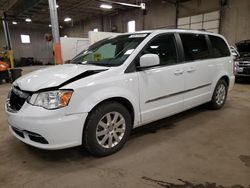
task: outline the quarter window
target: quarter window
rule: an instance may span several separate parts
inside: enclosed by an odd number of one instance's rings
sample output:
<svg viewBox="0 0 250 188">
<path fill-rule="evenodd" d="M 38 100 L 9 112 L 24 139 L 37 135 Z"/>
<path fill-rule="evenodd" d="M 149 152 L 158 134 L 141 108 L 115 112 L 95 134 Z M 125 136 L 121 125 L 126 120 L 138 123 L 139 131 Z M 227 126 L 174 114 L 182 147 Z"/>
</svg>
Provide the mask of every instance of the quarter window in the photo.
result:
<svg viewBox="0 0 250 188">
<path fill-rule="evenodd" d="M 185 59 L 186 61 L 201 60 L 209 58 L 209 53 L 208 46 L 206 40 L 205 35 L 195 34 L 180 34 L 184 50 Z"/>
<path fill-rule="evenodd" d="M 224 40 L 222 38 L 215 36 L 211 36 L 211 35 L 209 36 L 211 43 L 211 54 L 212 58 L 218 58 L 223 57 L 230 56 L 230 52 L 228 47 Z"/>
<path fill-rule="evenodd" d="M 164 66 L 165 65 L 169 65 L 176 64 L 177 62 L 176 44 L 175 42 L 174 35 L 170 34 L 166 35 L 163 35 L 156 38 L 151 41 L 146 47 L 143 51 L 142 54 L 156 54 L 159 56 L 160 60 L 160 65 Z"/>
</svg>

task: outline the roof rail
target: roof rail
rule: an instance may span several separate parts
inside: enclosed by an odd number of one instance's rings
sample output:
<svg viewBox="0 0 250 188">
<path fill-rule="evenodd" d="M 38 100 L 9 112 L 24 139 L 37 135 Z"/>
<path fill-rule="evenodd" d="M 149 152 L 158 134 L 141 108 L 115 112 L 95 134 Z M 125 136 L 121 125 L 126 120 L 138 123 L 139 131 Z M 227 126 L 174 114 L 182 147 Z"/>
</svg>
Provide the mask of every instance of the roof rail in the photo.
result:
<svg viewBox="0 0 250 188">
<path fill-rule="evenodd" d="M 179 28 L 175 26 L 166 26 L 164 27 L 160 27 L 152 29 L 155 30 L 159 30 L 163 29 L 161 30 L 168 29 L 173 29 L 184 30 L 188 30 L 195 31 L 193 30 L 208 32 L 213 33 L 210 31 L 205 30 L 207 29 L 189 29 Z"/>
</svg>

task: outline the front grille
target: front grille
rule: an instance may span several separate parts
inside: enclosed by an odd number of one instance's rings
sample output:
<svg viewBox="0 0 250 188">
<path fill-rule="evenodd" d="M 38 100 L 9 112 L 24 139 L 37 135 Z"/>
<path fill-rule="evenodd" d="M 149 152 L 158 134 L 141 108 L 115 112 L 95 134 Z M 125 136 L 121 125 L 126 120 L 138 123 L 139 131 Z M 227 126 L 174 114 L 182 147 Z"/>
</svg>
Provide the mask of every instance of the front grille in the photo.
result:
<svg viewBox="0 0 250 188">
<path fill-rule="evenodd" d="M 250 61 L 240 61 L 239 63 L 239 67 L 250 67 Z"/>
<path fill-rule="evenodd" d="M 31 95 L 30 93 L 26 92 L 23 91 L 14 87 L 13 87 L 10 92 L 9 98 L 7 102 L 7 106 L 10 111 L 12 111 L 16 112 L 20 110 L 24 104 L 25 102 Z"/>
</svg>

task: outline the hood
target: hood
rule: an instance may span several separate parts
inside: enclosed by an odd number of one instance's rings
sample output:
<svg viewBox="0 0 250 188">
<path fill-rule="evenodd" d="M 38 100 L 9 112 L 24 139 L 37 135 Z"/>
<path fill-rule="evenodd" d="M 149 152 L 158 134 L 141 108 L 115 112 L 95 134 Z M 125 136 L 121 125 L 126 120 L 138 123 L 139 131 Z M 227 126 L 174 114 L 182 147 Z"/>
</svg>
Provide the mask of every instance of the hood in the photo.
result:
<svg viewBox="0 0 250 188">
<path fill-rule="evenodd" d="M 240 57 L 239 57 L 234 60 L 241 61 L 250 61 L 250 54 L 249 56 L 247 55 L 242 55 L 241 53 Z"/>
<path fill-rule="evenodd" d="M 241 57 L 243 58 L 247 57 L 248 59 L 250 56 L 250 40 L 246 40 L 236 43 L 237 49 L 240 54 Z"/>
<path fill-rule="evenodd" d="M 21 90 L 33 92 L 44 89 L 55 88 L 59 88 L 72 82 L 77 80 L 97 73 L 108 69 L 108 67 L 97 66 L 91 65 L 80 65 L 70 64 L 66 64 L 64 65 L 58 65 L 51 67 L 35 71 L 25 75 L 16 80 L 13 84 L 15 86 L 20 88 Z"/>
</svg>

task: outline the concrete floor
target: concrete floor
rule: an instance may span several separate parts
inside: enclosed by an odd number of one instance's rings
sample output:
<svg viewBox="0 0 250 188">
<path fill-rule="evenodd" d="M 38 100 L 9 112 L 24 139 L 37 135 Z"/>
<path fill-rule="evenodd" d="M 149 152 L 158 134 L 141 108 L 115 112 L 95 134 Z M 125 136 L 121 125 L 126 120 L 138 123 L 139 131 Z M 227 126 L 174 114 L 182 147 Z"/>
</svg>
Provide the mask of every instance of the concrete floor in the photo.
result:
<svg viewBox="0 0 250 188">
<path fill-rule="evenodd" d="M 154 123 L 157 127 L 156 132 L 152 133 L 153 125 L 140 128 L 135 130 L 129 141 L 121 151 L 111 156 L 103 158 L 95 158 L 86 153 L 81 147 L 57 151 L 46 151 L 33 148 L 24 144 L 12 136 L 8 129 L 7 121 L 4 111 L 4 102 L 11 84 L 6 84 L 0 85 L 0 187 L 105 187 L 165 187 L 172 187 L 167 182 L 182 184 L 178 179 L 182 179 L 196 184 L 208 182 L 215 183 L 218 185 L 228 186 L 239 185 L 247 187 L 250 183 L 250 83 L 246 83 L 236 84 L 234 89 L 229 95 L 228 100 L 224 108 L 218 111 L 211 111 L 202 106 L 164 120 Z M 26 68 L 24 74 L 35 68 Z"/>
</svg>

